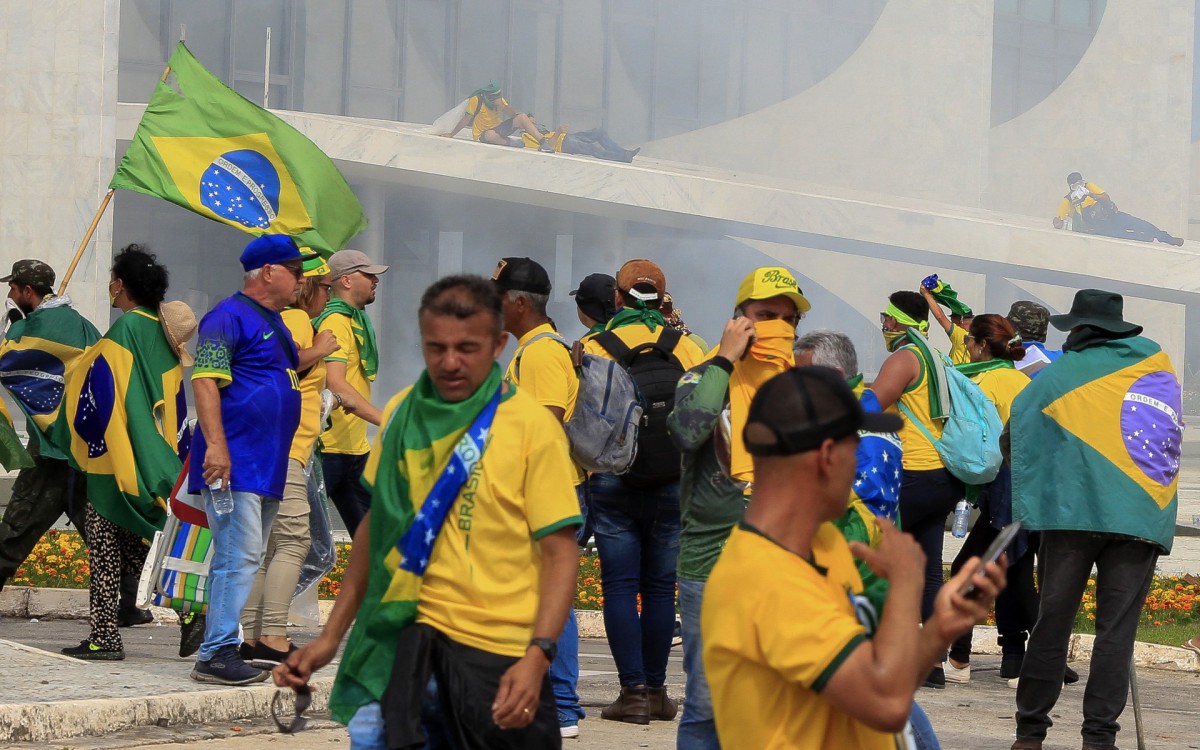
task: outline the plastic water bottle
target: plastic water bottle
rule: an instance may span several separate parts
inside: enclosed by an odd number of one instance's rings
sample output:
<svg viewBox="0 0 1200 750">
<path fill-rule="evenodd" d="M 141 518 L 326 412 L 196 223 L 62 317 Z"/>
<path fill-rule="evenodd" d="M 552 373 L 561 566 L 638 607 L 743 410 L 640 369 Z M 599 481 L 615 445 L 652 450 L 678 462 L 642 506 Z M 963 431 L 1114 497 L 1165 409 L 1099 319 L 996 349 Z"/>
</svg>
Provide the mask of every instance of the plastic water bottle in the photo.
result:
<svg viewBox="0 0 1200 750">
<path fill-rule="evenodd" d="M 958 538 L 962 538 L 966 536 L 968 529 L 970 514 L 970 506 L 965 498 L 959 501 L 955 508 L 953 516 L 953 522 L 951 532 L 953 537 Z"/>
<path fill-rule="evenodd" d="M 219 478 L 212 482 L 209 486 L 212 496 L 214 510 L 219 514 L 224 515 L 232 512 L 234 505 L 232 492 L 228 483 Z"/>
</svg>

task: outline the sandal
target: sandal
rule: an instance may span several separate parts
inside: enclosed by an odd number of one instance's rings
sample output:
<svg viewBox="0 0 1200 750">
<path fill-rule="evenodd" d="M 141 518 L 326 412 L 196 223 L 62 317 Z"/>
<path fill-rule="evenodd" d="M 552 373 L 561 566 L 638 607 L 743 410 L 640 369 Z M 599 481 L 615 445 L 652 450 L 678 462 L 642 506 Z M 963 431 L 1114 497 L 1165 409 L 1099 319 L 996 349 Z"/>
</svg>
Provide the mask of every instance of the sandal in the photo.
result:
<svg viewBox="0 0 1200 750">
<path fill-rule="evenodd" d="M 1182 648 L 1189 650 L 1199 655 L 1200 653 L 1200 636 L 1188 640 L 1181 645 Z"/>
</svg>

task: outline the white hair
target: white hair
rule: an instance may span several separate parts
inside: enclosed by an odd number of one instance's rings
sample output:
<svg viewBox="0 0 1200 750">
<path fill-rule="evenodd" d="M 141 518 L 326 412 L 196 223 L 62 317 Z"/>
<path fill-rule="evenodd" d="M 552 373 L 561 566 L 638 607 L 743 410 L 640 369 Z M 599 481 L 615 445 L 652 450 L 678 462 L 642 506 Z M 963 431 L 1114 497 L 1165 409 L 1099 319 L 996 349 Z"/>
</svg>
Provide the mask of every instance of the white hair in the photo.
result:
<svg viewBox="0 0 1200 750">
<path fill-rule="evenodd" d="M 812 364 L 839 369 L 847 376 L 857 375 L 859 371 L 856 351 L 852 341 L 846 334 L 830 329 L 817 329 L 804 334 L 797 339 L 794 345 L 794 350 L 797 354 L 812 352 Z"/>
</svg>

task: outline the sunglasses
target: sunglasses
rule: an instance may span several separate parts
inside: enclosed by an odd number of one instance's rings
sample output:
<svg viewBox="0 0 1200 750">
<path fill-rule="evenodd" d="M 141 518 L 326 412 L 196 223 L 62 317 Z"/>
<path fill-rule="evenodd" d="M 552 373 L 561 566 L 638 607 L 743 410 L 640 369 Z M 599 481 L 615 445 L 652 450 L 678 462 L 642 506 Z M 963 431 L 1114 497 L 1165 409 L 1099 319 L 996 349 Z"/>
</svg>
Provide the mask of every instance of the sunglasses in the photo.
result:
<svg viewBox="0 0 1200 750">
<path fill-rule="evenodd" d="M 272 264 L 278 267 L 286 270 L 292 274 L 294 278 L 298 280 L 303 278 L 304 269 L 302 265 L 276 264 Z"/>
<path fill-rule="evenodd" d="M 332 287 L 332 283 L 319 283 L 319 287 L 328 293 L 331 292 Z"/>
<path fill-rule="evenodd" d="M 288 691 L 280 690 L 276 691 L 271 706 L 271 715 L 280 732 L 287 734 L 293 734 L 306 728 L 308 719 L 303 715 L 311 705 L 312 698 L 311 689 L 307 686 L 295 687 L 292 693 L 295 697 L 294 702 L 294 715 L 287 724 L 279 717 L 285 701 L 284 694 Z M 287 710 L 282 711 L 286 716 Z"/>
</svg>

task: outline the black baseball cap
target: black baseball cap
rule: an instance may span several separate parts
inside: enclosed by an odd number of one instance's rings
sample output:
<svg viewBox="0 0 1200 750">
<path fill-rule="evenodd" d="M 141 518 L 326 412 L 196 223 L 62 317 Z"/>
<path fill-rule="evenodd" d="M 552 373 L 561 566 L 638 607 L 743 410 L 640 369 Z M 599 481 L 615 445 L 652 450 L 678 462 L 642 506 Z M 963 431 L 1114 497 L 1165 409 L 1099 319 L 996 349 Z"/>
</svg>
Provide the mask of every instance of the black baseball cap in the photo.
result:
<svg viewBox="0 0 1200 750">
<path fill-rule="evenodd" d="M 609 275 L 601 273 L 593 273 L 584 278 L 579 284 L 578 288 L 569 293 L 575 300 L 579 309 L 590 318 L 601 323 L 607 323 L 615 314 L 615 278 Z"/>
<path fill-rule="evenodd" d="M 759 389 L 751 403 L 743 436 L 747 451 L 754 456 L 782 456 L 798 454 L 818 448 L 825 439 L 840 439 L 864 430 L 871 432 L 898 432 L 903 423 L 899 416 L 878 412 L 864 412 L 860 403 L 841 374 L 830 368 L 817 366 L 790 369 L 772 378 Z"/>
<path fill-rule="evenodd" d="M 547 271 L 538 263 L 527 257 L 508 257 L 500 260 L 491 278 L 495 285 L 501 292 L 510 291 L 520 291 L 543 295 L 549 295 L 551 291 L 551 283 Z"/>
</svg>

